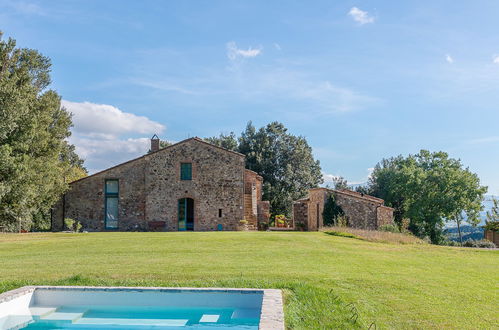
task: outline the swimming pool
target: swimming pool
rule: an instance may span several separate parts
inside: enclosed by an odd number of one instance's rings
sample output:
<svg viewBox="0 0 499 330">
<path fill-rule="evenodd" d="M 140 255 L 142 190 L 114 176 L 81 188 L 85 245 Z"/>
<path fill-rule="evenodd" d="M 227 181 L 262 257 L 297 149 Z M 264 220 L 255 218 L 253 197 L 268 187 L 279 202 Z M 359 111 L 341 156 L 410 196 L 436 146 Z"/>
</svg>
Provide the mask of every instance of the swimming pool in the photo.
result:
<svg viewBox="0 0 499 330">
<path fill-rule="evenodd" d="M 282 306 L 282 298 L 280 290 L 262 289 L 165 288 L 92 287 L 29 286 L 10 291 L 0 295 L 0 329 L 284 329 Z"/>
</svg>

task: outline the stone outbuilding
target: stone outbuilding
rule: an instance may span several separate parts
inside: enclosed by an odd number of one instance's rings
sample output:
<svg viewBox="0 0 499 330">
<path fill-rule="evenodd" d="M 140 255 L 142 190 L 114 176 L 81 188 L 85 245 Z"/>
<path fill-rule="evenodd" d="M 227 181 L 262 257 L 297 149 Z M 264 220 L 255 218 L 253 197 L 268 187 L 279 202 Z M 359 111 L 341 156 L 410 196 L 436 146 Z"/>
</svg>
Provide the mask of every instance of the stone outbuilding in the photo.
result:
<svg viewBox="0 0 499 330">
<path fill-rule="evenodd" d="M 52 230 L 64 230 L 64 218 L 71 218 L 80 222 L 85 230 L 94 231 L 200 231 L 237 230 L 241 225 L 240 220 L 246 220 L 248 229 L 256 229 L 259 219 L 263 222 L 268 221 L 269 211 L 269 202 L 261 200 L 263 178 L 256 173 L 245 168 L 245 155 L 208 143 L 200 138 L 190 138 L 164 148 L 159 149 L 159 140 L 155 135 L 151 141 L 151 151 L 147 154 L 70 183 L 70 189 L 54 207 L 52 211 Z"/>
<path fill-rule="evenodd" d="M 320 230 L 323 226 L 323 213 L 325 204 L 328 198 L 333 194 L 337 205 L 341 207 L 348 221 L 348 226 L 355 228 L 377 230 L 381 225 L 393 224 L 393 208 L 385 206 L 382 199 L 348 190 L 335 190 L 324 188 L 315 188 L 309 190 L 309 196 L 293 203 L 293 219 L 295 228 L 302 228 L 305 230 Z"/>
</svg>

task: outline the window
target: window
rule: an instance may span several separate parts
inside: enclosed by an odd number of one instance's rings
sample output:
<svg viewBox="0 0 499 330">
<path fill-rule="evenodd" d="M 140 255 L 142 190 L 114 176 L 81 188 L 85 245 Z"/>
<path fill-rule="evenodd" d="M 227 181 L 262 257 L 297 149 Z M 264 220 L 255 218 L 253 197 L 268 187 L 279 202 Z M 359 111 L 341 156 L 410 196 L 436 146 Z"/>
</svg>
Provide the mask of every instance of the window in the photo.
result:
<svg viewBox="0 0 499 330">
<path fill-rule="evenodd" d="M 192 180 L 192 163 L 181 163 L 180 174 L 181 181 L 182 180 Z"/>
<path fill-rule="evenodd" d="M 219 217 L 221 218 L 222 216 L 222 209 L 219 209 L 218 216 Z"/>
<path fill-rule="evenodd" d="M 119 191 L 119 183 L 117 179 L 109 179 L 105 181 L 105 229 L 118 229 L 118 213 Z"/>
</svg>

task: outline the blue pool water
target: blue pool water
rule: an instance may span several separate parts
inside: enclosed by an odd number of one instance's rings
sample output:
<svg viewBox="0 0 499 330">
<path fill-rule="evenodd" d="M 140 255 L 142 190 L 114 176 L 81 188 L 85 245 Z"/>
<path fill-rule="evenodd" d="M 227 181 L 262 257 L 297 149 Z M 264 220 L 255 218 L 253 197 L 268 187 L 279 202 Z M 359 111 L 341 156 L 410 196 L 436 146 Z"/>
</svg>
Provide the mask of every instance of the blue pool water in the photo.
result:
<svg viewBox="0 0 499 330">
<path fill-rule="evenodd" d="M 208 308 L 186 308 L 119 306 L 61 306 L 53 312 L 41 317 L 34 317 L 34 320 L 22 329 L 228 329 L 258 329 L 260 309 Z"/>
<path fill-rule="evenodd" d="M 88 287 L 88 288 L 40 287 L 30 293 L 0 304 L 0 330 L 7 329 L 197 329 L 259 329 L 263 295 L 262 291 L 248 289 L 236 290 L 160 289 L 137 288 L 133 289 L 123 288 L 115 288 L 105 289 Z"/>
</svg>

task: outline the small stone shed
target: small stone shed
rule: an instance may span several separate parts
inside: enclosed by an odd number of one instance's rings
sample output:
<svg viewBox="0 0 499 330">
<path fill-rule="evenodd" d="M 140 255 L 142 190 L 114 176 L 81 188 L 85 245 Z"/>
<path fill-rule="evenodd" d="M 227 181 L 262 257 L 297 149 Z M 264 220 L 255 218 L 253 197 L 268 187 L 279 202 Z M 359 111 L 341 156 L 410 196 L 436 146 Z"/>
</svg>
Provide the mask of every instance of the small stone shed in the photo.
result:
<svg viewBox="0 0 499 330">
<path fill-rule="evenodd" d="M 336 202 L 342 209 L 346 216 L 350 227 L 364 229 L 377 230 L 381 225 L 393 224 L 393 209 L 384 205 L 384 200 L 371 196 L 348 190 L 335 190 L 324 188 L 315 188 L 309 190 L 309 196 L 293 203 L 293 217 L 295 228 L 300 228 L 311 231 L 318 230 L 323 227 L 323 212 L 325 204 L 330 195 L 334 194 Z"/>
</svg>

